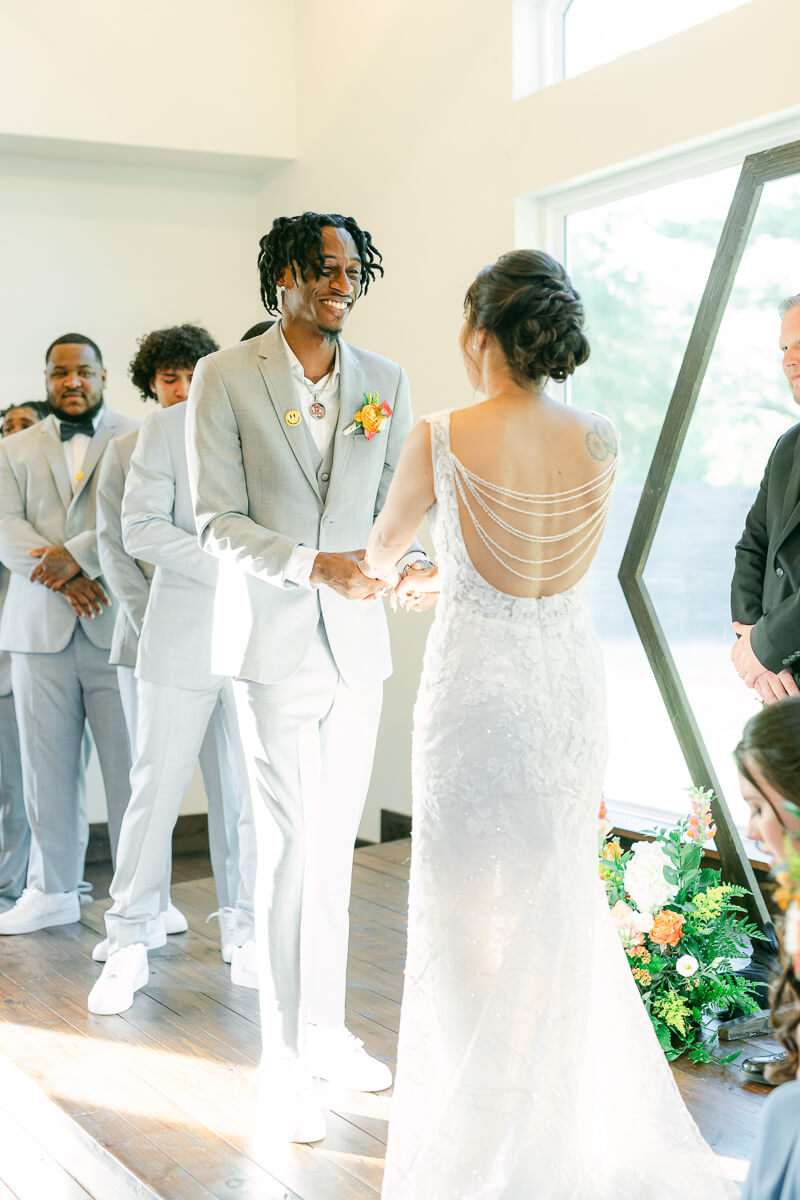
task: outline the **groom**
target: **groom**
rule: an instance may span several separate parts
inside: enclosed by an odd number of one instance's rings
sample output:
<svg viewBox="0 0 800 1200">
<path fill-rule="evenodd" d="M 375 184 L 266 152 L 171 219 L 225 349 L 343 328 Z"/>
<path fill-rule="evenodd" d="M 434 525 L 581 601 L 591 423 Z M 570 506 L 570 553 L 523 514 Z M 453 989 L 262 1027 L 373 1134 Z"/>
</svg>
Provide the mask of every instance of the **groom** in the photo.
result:
<svg viewBox="0 0 800 1200">
<path fill-rule="evenodd" d="M 324 1119 L 311 1088 L 311 1074 L 357 1090 L 382 1090 L 392 1083 L 388 1066 L 370 1056 L 344 1026 L 344 1006 L 352 852 L 369 782 L 381 706 L 382 682 L 391 671 L 387 626 L 378 596 L 386 585 L 366 578 L 357 567 L 376 513 L 381 509 L 411 420 L 407 378 L 400 366 L 340 341 L 339 335 L 354 305 L 383 267 L 370 236 L 351 217 L 308 213 L 276 220 L 261 242 L 259 261 L 262 301 L 281 320 L 261 336 L 201 359 L 190 392 L 187 432 L 190 473 L 200 545 L 221 559 L 213 642 L 214 670 L 234 676 L 241 731 L 248 760 L 257 831 L 256 941 L 264 1054 L 262 1087 L 273 1099 L 273 1118 L 290 1140 L 311 1141 L 324 1137 Z M 371 438 L 358 420 L 368 392 L 392 411 Z M 417 547 L 397 568 L 402 572 L 425 558 Z"/>
</svg>

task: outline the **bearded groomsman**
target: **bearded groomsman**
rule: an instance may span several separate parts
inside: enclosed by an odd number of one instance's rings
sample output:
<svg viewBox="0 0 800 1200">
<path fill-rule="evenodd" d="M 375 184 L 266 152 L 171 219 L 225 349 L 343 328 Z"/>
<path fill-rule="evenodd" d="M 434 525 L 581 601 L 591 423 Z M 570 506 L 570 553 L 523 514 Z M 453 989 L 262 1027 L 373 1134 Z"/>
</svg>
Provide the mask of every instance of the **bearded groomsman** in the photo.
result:
<svg viewBox="0 0 800 1200">
<path fill-rule="evenodd" d="M 353 849 L 369 782 L 381 706 L 382 682 L 392 670 L 383 606 L 373 601 L 385 585 L 366 579 L 356 566 L 377 511 L 381 508 L 411 419 L 407 379 L 399 365 L 341 342 L 339 334 L 356 300 L 383 268 L 370 236 L 351 217 L 306 213 L 277 220 L 262 241 L 259 262 L 263 302 L 281 321 L 262 335 L 210 356 L 198 364 L 190 395 L 187 434 L 199 543 L 222 561 L 213 636 L 214 668 L 233 675 L 250 775 L 258 843 L 256 926 L 263 1048 L 262 1096 L 274 1128 L 293 1141 L 314 1141 L 325 1135 L 325 1120 L 312 1088 L 312 1074 L 354 1089 L 381 1090 L 391 1085 L 391 1072 L 344 1027 L 349 898 Z M 354 432 L 368 392 L 391 412 L 370 439 Z"/>
<path fill-rule="evenodd" d="M 0 915 L 0 934 L 24 933 L 79 920 L 78 886 L 84 864 L 80 814 L 84 767 L 81 746 L 87 719 L 96 745 L 105 788 L 112 857 L 129 794 L 127 733 L 114 669 L 107 661 L 116 612 L 101 577 L 96 534 L 96 494 L 101 458 L 111 439 L 134 429 L 136 423 L 104 406 L 103 394 L 106 376 L 99 347 L 83 334 L 69 333 L 55 340 L 47 350 L 45 375 L 50 416 L 0 446 L 0 560 L 12 571 L 0 627 L 0 648 L 11 652 L 13 693 L 19 726 L 26 809 L 32 835 L 27 887 L 13 908 Z"/>
<path fill-rule="evenodd" d="M 209 839 L 220 908 L 224 960 L 229 961 L 235 945 L 252 934 L 252 883 L 255 871 L 247 776 L 239 736 L 231 680 L 211 671 L 212 616 L 219 564 L 197 545 L 186 463 L 184 403 L 174 402 L 148 417 L 141 428 L 131 460 L 122 503 L 122 537 L 127 552 L 156 565 L 137 652 L 138 708 L 136 752 L 131 774 L 132 796 L 123 824 L 116 869 L 110 890 L 114 903 L 106 915 L 107 940 L 94 952 L 97 959 L 107 956 L 106 967 L 89 995 L 88 1008 L 94 1014 L 109 1015 L 127 1010 L 149 975 L 147 951 L 166 941 L 158 918 L 165 906 L 164 881 L 169 869 L 170 838 L 199 754 L 209 801 Z M 164 363 L 176 368 L 182 360 L 180 329 L 149 335 L 172 343 Z M 186 397 L 188 378 L 170 390 L 171 398 Z M 206 332 L 204 350 L 217 349 Z M 190 377 L 194 362 L 180 371 Z M 149 382 L 158 388 L 157 373 Z"/>
</svg>

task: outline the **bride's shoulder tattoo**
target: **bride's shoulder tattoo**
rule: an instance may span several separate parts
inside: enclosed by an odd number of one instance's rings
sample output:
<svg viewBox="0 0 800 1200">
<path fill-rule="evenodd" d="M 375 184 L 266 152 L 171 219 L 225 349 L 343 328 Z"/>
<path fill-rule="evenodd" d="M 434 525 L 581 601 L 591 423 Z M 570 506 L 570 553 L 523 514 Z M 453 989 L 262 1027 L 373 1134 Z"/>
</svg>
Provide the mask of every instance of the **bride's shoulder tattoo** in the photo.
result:
<svg viewBox="0 0 800 1200">
<path fill-rule="evenodd" d="M 617 439 L 613 426 L 606 421 L 596 420 L 592 430 L 586 434 L 586 444 L 590 454 L 597 460 L 601 462 L 617 454 Z"/>
</svg>

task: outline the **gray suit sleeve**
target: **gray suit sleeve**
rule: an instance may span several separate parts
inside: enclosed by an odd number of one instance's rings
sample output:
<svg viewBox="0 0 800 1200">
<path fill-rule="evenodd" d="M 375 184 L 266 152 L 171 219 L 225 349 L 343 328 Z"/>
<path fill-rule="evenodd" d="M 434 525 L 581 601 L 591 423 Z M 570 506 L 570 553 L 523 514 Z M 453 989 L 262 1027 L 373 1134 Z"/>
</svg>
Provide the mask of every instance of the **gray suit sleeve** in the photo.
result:
<svg viewBox="0 0 800 1200">
<path fill-rule="evenodd" d="M 131 554 L 145 561 L 179 573 L 213 588 L 217 581 L 217 565 L 199 547 L 196 538 L 174 523 L 175 475 L 167 439 L 159 423 L 151 420 L 142 425 L 132 457 L 122 503 L 122 531 L 124 548 Z"/>
<path fill-rule="evenodd" d="M 97 496 L 97 528 L 98 554 L 102 574 L 138 636 L 143 621 L 149 593 L 148 581 L 135 560 L 125 551 L 122 543 L 121 508 L 125 476 L 116 443 L 112 441 L 105 452 L 100 469 Z"/>
<path fill-rule="evenodd" d="M 226 388 L 215 364 L 207 359 L 200 359 L 194 373 L 189 396 L 186 428 L 189 474 L 200 546 L 220 559 L 235 562 L 241 569 L 274 586 L 289 588 L 298 586 L 286 578 L 286 572 L 296 541 L 260 525 L 250 518 L 247 486 L 238 426 Z"/>
<path fill-rule="evenodd" d="M 12 571 L 29 579 L 37 561 L 26 552 L 31 549 L 45 547 L 51 544 L 25 517 L 24 499 L 4 449 L 0 444 L 0 561 Z"/>
</svg>

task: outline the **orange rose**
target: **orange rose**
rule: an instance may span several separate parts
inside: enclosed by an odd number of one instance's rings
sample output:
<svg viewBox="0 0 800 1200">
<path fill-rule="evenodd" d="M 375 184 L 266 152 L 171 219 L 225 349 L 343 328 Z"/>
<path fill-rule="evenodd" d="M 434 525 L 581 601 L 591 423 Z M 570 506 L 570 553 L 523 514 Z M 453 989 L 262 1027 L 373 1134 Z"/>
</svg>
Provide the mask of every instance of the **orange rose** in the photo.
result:
<svg viewBox="0 0 800 1200">
<path fill-rule="evenodd" d="M 362 409 L 360 414 L 361 418 L 361 423 L 365 433 L 374 433 L 379 430 L 383 419 L 383 415 L 380 411 L 378 406 L 374 404 L 367 404 Z"/>
<path fill-rule="evenodd" d="M 665 909 L 655 915 L 653 925 L 648 935 L 650 941 L 659 945 L 677 946 L 683 935 L 683 928 L 685 917 L 672 911 Z"/>
<path fill-rule="evenodd" d="M 602 857 L 607 860 L 614 861 L 619 861 L 622 854 L 622 848 L 618 841 L 614 840 L 604 843 L 602 850 Z"/>
</svg>

